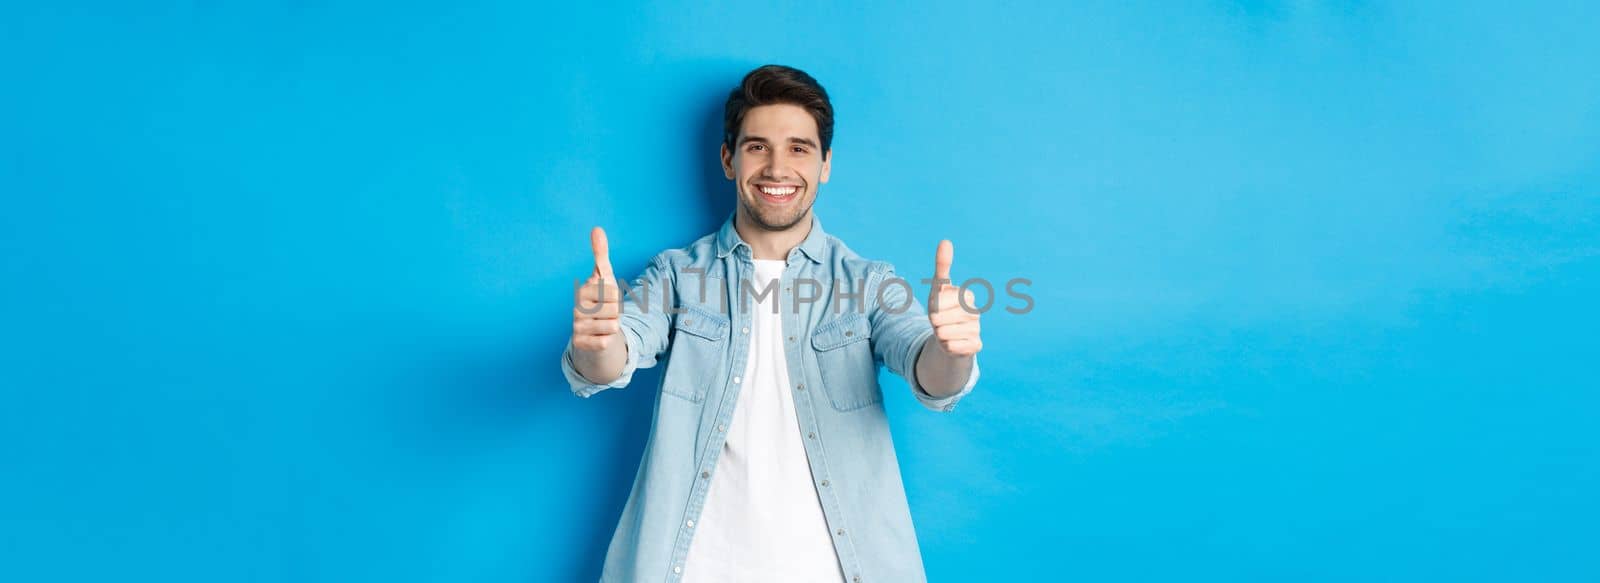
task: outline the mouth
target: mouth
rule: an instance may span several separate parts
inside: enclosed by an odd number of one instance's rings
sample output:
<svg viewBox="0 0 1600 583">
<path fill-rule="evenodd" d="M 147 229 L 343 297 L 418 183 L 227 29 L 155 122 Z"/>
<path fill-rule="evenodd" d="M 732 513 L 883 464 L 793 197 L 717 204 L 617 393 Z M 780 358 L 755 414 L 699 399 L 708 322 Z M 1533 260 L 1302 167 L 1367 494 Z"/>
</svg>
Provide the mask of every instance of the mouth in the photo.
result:
<svg viewBox="0 0 1600 583">
<path fill-rule="evenodd" d="M 755 185 L 754 191 L 764 200 L 770 204 L 777 205 L 781 205 L 789 203 L 797 199 L 802 190 L 798 185 L 759 185 Z"/>
</svg>

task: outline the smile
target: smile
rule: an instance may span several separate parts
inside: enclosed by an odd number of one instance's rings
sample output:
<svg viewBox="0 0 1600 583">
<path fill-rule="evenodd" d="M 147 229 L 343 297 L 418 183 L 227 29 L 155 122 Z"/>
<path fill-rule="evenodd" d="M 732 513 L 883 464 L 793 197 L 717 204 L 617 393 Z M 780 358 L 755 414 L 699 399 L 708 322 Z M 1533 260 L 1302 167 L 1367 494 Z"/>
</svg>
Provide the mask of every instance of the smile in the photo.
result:
<svg viewBox="0 0 1600 583">
<path fill-rule="evenodd" d="M 783 203 L 788 202 L 796 197 L 800 190 L 799 186 L 787 185 L 780 186 L 757 186 L 756 190 L 762 194 L 762 198 L 774 203 Z"/>
</svg>

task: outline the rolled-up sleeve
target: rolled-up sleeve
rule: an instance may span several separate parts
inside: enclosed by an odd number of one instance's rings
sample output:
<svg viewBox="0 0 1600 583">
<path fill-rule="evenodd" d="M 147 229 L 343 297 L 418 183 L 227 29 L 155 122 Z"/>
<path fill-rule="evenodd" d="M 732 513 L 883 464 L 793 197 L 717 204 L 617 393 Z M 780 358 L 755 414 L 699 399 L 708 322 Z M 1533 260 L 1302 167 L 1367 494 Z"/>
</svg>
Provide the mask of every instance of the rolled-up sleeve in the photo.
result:
<svg viewBox="0 0 1600 583">
<path fill-rule="evenodd" d="M 932 326 L 922 305 L 916 300 L 911 282 L 899 277 L 891 266 L 880 262 L 880 276 L 871 278 L 872 284 L 867 292 L 872 299 L 870 317 L 875 357 L 886 365 L 891 371 L 907 380 L 913 394 L 922 405 L 934 411 L 947 412 L 953 410 L 956 402 L 971 392 L 978 378 L 978 370 L 975 359 L 973 369 L 964 388 L 957 393 L 946 397 L 934 397 L 923 390 L 916 374 L 916 364 L 923 346 L 933 334 Z"/>
<path fill-rule="evenodd" d="M 586 398 L 598 392 L 613 388 L 624 388 L 629 384 L 634 373 L 638 367 L 637 351 L 634 347 L 630 335 L 624 334 L 624 339 L 627 346 L 627 356 L 623 370 L 617 379 L 607 383 L 596 383 L 583 376 L 575 367 L 572 361 L 572 354 L 573 348 L 570 338 L 563 353 L 561 365 L 563 373 L 573 393 L 578 396 Z"/>
<path fill-rule="evenodd" d="M 577 396 L 586 398 L 603 390 L 627 387 L 637 369 L 654 367 L 660 354 L 668 348 L 669 323 L 663 309 L 662 294 L 673 294 L 673 272 L 664 255 L 658 255 L 639 277 L 635 278 L 626 291 L 619 319 L 627 355 L 622 373 L 616 379 L 606 383 L 595 383 L 577 371 L 572 360 L 573 347 L 570 338 L 562 353 L 561 368 L 572 391 Z"/>
<path fill-rule="evenodd" d="M 975 355 L 969 377 L 962 389 L 955 394 L 944 397 L 935 397 L 925 391 L 922 386 L 915 378 L 915 365 L 911 367 L 912 373 L 907 377 L 912 389 L 913 393 L 920 403 L 929 409 L 942 412 L 952 411 L 957 401 L 969 394 L 975 386 L 979 376 L 979 368 L 976 356 Z"/>
</svg>

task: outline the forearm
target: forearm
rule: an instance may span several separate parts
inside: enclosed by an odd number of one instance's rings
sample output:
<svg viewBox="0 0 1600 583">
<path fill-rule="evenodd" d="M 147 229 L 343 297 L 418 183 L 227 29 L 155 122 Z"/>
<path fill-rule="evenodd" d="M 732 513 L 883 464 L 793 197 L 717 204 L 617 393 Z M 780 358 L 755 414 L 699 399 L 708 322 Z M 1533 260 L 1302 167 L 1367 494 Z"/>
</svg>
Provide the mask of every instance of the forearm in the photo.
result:
<svg viewBox="0 0 1600 583">
<path fill-rule="evenodd" d="M 621 376 L 627 361 L 627 350 L 626 343 L 619 334 L 601 350 L 586 350 L 573 346 L 571 353 L 573 368 L 586 379 L 597 384 L 606 384 L 614 381 Z"/>
<path fill-rule="evenodd" d="M 930 336 L 921 349 L 915 366 L 918 383 L 925 392 L 936 398 L 940 398 L 954 395 L 966 386 L 972 370 L 976 355 L 954 356 L 945 351 L 937 337 Z"/>
</svg>

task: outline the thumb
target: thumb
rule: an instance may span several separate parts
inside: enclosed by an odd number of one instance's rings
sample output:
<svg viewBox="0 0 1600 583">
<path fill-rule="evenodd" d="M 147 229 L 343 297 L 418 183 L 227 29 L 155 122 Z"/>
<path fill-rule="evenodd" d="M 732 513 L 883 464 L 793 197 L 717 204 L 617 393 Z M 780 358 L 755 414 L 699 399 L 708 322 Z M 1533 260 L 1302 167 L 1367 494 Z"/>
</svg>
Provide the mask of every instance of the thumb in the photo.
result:
<svg viewBox="0 0 1600 583">
<path fill-rule="evenodd" d="M 609 257 L 608 241 L 604 230 L 597 225 L 591 232 L 591 243 L 594 255 L 595 269 L 595 274 L 603 280 L 610 280 L 614 279 L 612 268 Z"/>
<path fill-rule="evenodd" d="M 948 240 L 941 240 L 936 251 L 934 278 L 941 280 L 950 280 L 950 269 L 953 258 L 953 244 Z"/>
</svg>

